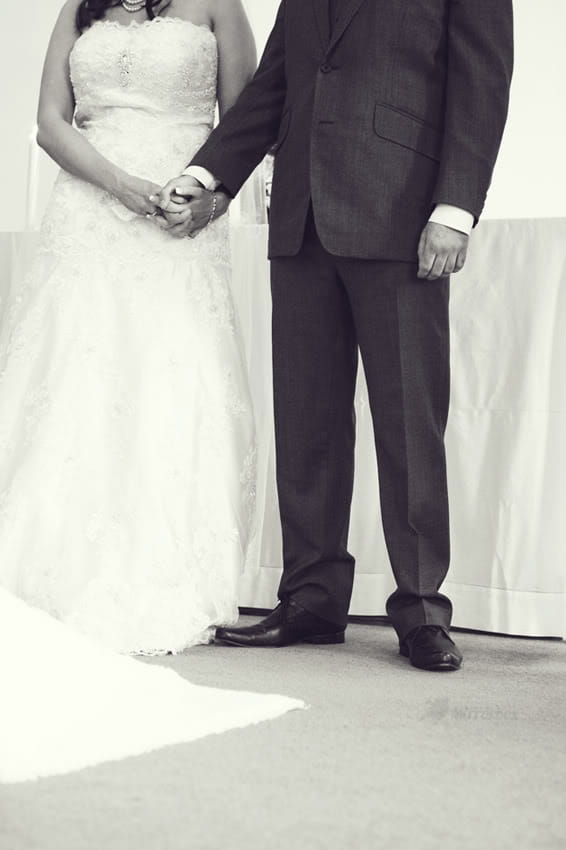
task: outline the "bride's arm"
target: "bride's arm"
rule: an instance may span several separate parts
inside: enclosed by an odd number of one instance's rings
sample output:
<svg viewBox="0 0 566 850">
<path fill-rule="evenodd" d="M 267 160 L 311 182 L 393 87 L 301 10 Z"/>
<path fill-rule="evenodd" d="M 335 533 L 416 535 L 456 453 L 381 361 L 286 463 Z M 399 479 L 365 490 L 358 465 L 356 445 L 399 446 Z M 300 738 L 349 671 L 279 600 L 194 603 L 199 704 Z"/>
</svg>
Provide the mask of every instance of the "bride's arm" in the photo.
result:
<svg viewBox="0 0 566 850">
<path fill-rule="evenodd" d="M 38 111 L 38 129 L 37 142 L 63 169 L 111 193 L 130 209 L 139 214 L 152 213 L 157 209 L 148 199 L 159 187 L 150 182 L 134 177 L 116 166 L 100 154 L 72 124 L 75 106 L 69 68 L 69 56 L 78 36 L 75 21 L 78 0 L 68 0 L 60 14 L 51 37 L 43 70 Z"/>
<path fill-rule="evenodd" d="M 257 54 L 254 36 L 241 0 L 213 0 L 212 22 L 218 45 L 219 59 L 218 90 L 218 100 L 220 119 L 233 106 L 244 88 L 253 76 L 257 66 Z"/>
</svg>

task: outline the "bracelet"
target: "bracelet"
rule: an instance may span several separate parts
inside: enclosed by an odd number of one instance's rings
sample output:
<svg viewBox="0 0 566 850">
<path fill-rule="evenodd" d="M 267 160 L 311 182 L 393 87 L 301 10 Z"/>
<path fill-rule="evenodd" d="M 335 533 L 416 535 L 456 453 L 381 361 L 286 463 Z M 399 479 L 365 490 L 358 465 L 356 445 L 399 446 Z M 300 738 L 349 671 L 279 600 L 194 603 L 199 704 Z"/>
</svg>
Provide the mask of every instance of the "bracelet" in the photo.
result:
<svg viewBox="0 0 566 850">
<path fill-rule="evenodd" d="M 209 219 L 206 226 L 207 228 L 214 220 L 216 215 L 218 202 L 218 198 L 216 192 L 213 192 L 212 207 Z"/>
</svg>

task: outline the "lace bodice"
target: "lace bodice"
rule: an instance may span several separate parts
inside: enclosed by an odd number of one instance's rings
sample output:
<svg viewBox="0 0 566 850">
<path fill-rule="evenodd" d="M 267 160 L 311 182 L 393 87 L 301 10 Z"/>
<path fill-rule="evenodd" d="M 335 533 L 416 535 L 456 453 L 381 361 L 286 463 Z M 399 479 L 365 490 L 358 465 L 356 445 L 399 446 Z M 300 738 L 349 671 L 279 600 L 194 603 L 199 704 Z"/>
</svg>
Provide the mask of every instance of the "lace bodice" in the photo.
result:
<svg viewBox="0 0 566 850">
<path fill-rule="evenodd" d="M 210 29 L 175 17 L 160 17 L 140 23 L 134 21 L 127 26 L 108 20 L 96 21 L 77 41 L 70 55 L 70 71 L 76 102 L 76 123 L 98 150 L 118 165 L 157 181 L 167 178 L 188 159 L 204 141 L 212 128 L 216 101 L 218 61 L 216 39 Z"/>
<path fill-rule="evenodd" d="M 96 149 L 112 163 L 132 175 L 152 181 L 160 187 L 180 173 L 206 140 L 213 126 L 217 94 L 218 54 L 216 38 L 209 28 L 175 17 L 158 17 L 141 23 L 134 21 L 127 26 L 108 20 L 97 21 L 77 39 L 70 56 L 70 74 L 76 102 L 75 124 Z M 122 205 L 118 199 L 94 185 L 63 171 L 59 175 L 44 221 L 40 249 L 51 256 L 82 257 L 85 253 L 105 255 L 112 245 L 114 268 L 131 266 L 133 257 L 143 261 L 146 267 L 159 264 L 163 252 L 182 261 L 197 257 L 227 262 L 229 257 L 228 216 L 221 217 L 195 240 L 175 240 Z M 117 231 L 116 218 L 129 224 L 126 232 Z M 217 307 L 222 292 L 216 298 Z"/>
</svg>

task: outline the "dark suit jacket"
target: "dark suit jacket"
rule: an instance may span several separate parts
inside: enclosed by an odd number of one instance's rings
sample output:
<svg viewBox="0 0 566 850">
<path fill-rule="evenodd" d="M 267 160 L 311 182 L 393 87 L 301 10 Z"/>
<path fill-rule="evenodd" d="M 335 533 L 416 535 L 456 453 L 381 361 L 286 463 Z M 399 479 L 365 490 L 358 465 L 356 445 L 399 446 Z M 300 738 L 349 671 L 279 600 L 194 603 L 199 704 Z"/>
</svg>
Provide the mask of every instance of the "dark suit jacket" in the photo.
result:
<svg viewBox="0 0 566 850">
<path fill-rule="evenodd" d="M 271 205 L 270 257 L 296 255 L 302 243 L 305 220 L 311 199 L 319 235 L 326 249 L 336 255 L 363 258 L 415 261 L 419 236 L 434 204 L 442 202 L 465 208 L 478 220 L 485 201 L 506 118 L 513 61 L 513 0 L 342 0 L 338 21 L 330 32 L 328 0 L 283 0 L 257 73 L 192 162 L 212 171 L 234 195 L 275 142 L 276 156 Z"/>
</svg>

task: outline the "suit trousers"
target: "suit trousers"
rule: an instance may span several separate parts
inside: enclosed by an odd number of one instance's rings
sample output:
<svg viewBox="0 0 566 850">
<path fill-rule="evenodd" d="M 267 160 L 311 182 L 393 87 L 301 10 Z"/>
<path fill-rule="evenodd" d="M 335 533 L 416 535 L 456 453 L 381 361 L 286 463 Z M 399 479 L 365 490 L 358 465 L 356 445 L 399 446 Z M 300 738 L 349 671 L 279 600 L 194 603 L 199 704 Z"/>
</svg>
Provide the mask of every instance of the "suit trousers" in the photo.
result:
<svg viewBox="0 0 566 850">
<path fill-rule="evenodd" d="M 354 397 L 360 351 L 366 377 L 375 436 L 383 530 L 397 588 L 387 601 L 387 613 L 401 641 L 414 626 L 433 623 L 449 626 L 452 612 L 450 600 L 438 591 L 449 567 L 450 541 L 444 436 L 449 404 L 449 277 L 431 282 L 418 279 L 416 264 L 334 257 L 320 243 L 311 209 L 299 255 L 272 258 L 274 404 L 278 492 L 282 524 L 284 569 L 279 591 L 280 600 L 292 597 L 310 612 L 341 626 L 346 624 L 354 577 L 354 559 L 348 550 L 348 532 L 354 473 L 355 422 Z"/>
</svg>

